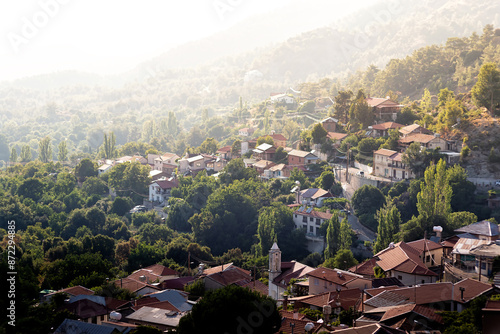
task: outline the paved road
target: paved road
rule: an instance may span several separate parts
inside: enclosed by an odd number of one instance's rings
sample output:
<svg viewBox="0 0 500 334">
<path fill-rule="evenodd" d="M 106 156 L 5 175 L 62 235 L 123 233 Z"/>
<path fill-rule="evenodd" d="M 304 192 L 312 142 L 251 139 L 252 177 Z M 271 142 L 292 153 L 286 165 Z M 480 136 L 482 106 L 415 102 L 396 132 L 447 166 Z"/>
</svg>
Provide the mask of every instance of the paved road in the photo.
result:
<svg viewBox="0 0 500 334">
<path fill-rule="evenodd" d="M 478 178 L 468 177 L 467 180 L 475 184 L 476 186 L 481 187 L 487 187 L 500 188 L 500 186 L 496 186 L 495 183 L 498 179 L 490 178 Z"/>
<path fill-rule="evenodd" d="M 359 233 L 360 237 L 360 240 L 373 242 L 376 238 L 376 234 L 372 231 L 360 223 L 357 217 L 353 214 L 349 214 L 348 221 L 354 231 Z M 348 183 L 342 182 L 342 185 L 344 197 L 350 201 L 355 190 Z"/>
</svg>

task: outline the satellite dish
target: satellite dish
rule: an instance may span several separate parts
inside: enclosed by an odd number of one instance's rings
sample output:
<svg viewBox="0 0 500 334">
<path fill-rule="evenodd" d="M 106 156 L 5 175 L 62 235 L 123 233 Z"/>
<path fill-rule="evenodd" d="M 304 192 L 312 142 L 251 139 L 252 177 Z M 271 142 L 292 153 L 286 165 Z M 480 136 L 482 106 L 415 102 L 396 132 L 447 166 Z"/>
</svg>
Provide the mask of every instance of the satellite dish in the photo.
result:
<svg viewBox="0 0 500 334">
<path fill-rule="evenodd" d="M 312 322 L 308 322 L 305 326 L 304 328 L 307 332 L 311 331 L 314 327 L 314 324 Z"/>
</svg>

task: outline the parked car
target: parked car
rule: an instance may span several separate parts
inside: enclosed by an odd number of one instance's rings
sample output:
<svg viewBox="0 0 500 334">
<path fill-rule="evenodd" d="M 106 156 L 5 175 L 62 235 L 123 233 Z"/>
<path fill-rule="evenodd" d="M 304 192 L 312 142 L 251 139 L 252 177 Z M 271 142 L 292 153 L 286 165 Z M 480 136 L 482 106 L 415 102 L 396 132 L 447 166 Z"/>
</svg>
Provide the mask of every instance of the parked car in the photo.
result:
<svg viewBox="0 0 500 334">
<path fill-rule="evenodd" d="M 500 186 L 500 180 L 497 180 L 495 183 L 496 186 Z"/>
<path fill-rule="evenodd" d="M 359 171 L 355 174 L 358 176 L 364 177 L 364 171 Z"/>
<path fill-rule="evenodd" d="M 131 213 L 144 212 L 148 211 L 147 207 L 143 205 L 138 205 L 136 206 L 129 211 Z"/>
</svg>

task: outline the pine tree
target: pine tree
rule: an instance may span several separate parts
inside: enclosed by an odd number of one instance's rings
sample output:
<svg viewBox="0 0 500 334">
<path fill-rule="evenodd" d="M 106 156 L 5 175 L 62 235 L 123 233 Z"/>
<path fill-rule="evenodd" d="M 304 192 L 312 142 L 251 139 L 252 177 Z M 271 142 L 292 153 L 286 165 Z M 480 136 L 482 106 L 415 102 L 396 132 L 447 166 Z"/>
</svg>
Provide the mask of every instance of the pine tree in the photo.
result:
<svg viewBox="0 0 500 334">
<path fill-rule="evenodd" d="M 492 115 L 496 104 L 500 103 L 500 72 L 497 68 L 497 65 L 494 63 L 485 63 L 481 68 L 479 73 L 477 82 L 474 86 L 471 91 L 472 98 L 475 104 L 479 107 L 487 107 Z"/>
</svg>

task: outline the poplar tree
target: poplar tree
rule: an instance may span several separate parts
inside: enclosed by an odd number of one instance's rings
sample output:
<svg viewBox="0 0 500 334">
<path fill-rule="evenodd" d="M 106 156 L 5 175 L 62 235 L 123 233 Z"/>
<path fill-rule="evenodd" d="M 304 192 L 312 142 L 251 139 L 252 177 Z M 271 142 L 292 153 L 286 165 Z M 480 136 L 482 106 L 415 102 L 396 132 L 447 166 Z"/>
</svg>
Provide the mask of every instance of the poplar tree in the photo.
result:
<svg viewBox="0 0 500 334">
<path fill-rule="evenodd" d="M 377 211 L 377 218 L 378 224 L 377 237 L 376 241 L 374 245 L 374 252 L 377 253 L 389 246 L 390 242 L 394 241 L 396 233 L 400 232 L 399 231 L 399 226 L 401 222 L 401 216 L 399 211 L 394 204 L 393 201 L 388 201 L 381 209 Z"/>
<path fill-rule="evenodd" d="M 52 146 L 50 137 L 47 136 L 45 137 L 39 141 L 39 160 L 44 163 L 46 163 L 50 161 L 52 161 Z"/>
<path fill-rule="evenodd" d="M 421 190 L 417 195 L 417 207 L 419 214 L 419 216 L 427 220 L 433 219 L 437 216 L 447 217 L 451 211 L 451 204 L 452 190 L 447 177 L 445 161 L 441 159 L 436 166 L 432 163 L 426 170 L 424 174 L 424 181 L 421 182 Z"/>
<path fill-rule="evenodd" d="M 67 148 L 67 144 L 65 140 L 64 140 L 60 142 L 58 146 L 58 161 L 62 162 L 67 160 L 68 152 Z"/>
<path fill-rule="evenodd" d="M 340 247 L 340 230 L 339 215 L 338 211 L 334 211 L 333 214 L 328 223 L 326 238 L 326 247 L 324 252 L 325 260 L 334 257 Z"/>
<path fill-rule="evenodd" d="M 30 162 L 32 159 L 31 147 L 29 145 L 25 145 L 21 148 L 20 161 L 23 162 Z"/>
<path fill-rule="evenodd" d="M 109 136 L 106 134 L 104 134 L 104 144 L 103 142 L 104 148 L 104 157 L 107 159 L 112 159 L 115 155 L 115 148 L 116 140 L 114 132 L 110 132 Z"/>
<path fill-rule="evenodd" d="M 348 222 L 347 218 L 345 218 L 341 221 L 340 226 L 339 249 L 349 250 L 352 244 L 352 232 L 350 224 Z"/>
<path fill-rule="evenodd" d="M 17 161 L 18 156 L 17 151 L 15 148 L 12 148 L 9 160 L 12 163 L 16 163 Z"/>
</svg>

